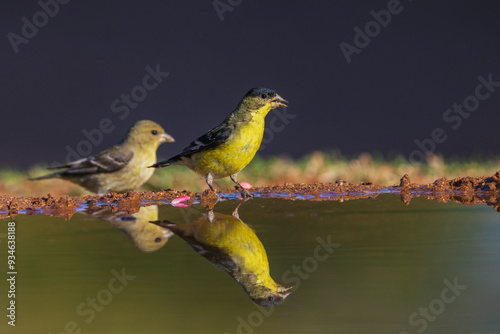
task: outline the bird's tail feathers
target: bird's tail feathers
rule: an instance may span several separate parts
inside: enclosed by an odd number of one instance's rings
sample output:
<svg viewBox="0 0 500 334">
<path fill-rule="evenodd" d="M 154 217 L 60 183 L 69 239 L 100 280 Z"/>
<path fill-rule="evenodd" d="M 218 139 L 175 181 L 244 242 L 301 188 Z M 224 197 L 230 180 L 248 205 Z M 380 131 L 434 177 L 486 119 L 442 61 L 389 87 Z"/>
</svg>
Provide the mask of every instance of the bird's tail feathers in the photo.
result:
<svg viewBox="0 0 500 334">
<path fill-rule="evenodd" d="M 153 168 L 164 167 L 172 165 L 176 165 L 178 162 L 182 160 L 183 156 L 182 155 L 178 155 L 166 160 L 159 162 L 156 163 L 148 167 L 149 168 Z"/>
<path fill-rule="evenodd" d="M 73 161 L 65 164 L 61 164 L 48 167 L 46 168 L 49 170 L 66 168 L 70 168 L 74 166 L 76 166 L 84 162 L 88 161 L 88 160 L 93 157 L 89 157 L 85 158 L 82 158 L 78 160 Z"/>
<path fill-rule="evenodd" d="M 161 227 L 166 228 L 171 230 L 175 230 L 177 228 L 177 224 L 174 223 L 168 220 L 159 220 L 155 221 L 150 221 L 150 223 L 157 225 Z"/>
<path fill-rule="evenodd" d="M 60 177 L 60 172 L 54 172 L 56 173 L 51 173 L 43 176 L 35 177 L 31 177 L 27 179 L 31 181 L 47 179 L 56 178 Z"/>
<path fill-rule="evenodd" d="M 154 168 L 165 167 L 171 165 L 171 162 L 169 160 L 165 160 L 165 161 L 158 162 L 150 166 L 147 167 L 149 168 Z"/>
</svg>

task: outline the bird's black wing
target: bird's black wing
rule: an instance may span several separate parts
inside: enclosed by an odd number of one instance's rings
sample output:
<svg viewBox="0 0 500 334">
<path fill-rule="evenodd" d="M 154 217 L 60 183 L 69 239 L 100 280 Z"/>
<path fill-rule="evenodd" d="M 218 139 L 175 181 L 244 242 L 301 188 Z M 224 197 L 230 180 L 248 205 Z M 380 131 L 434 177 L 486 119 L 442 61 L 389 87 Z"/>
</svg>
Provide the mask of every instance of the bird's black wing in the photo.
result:
<svg viewBox="0 0 500 334">
<path fill-rule="evenodd" d="M 225 126 L 220 128 L 216 128 L 208 132 L 204 135 L 198 138 L 189 145 L 183 149 L 181 155 L 189 155 L 207 150 L 220 145 L 226 142 L 233 132 L 234 127 L 230 126 Z"/>
<path fill-rule="evenodd" d="M 186 147 L 185 147 L 181 153 L 165 161 L 159 162 L 150 167 L 157 167 L 166 166 L 170 164 L 180 160 L 184 157 L 188 157 L 196 153 L 202 152 L 218 146 L 225 143 L 234 131 L 234 126 L 220 125 L 201 136 L 192 142 Z"/>
<path fill-rule="evenodd" d="M 209 245 L 199 240 L 194 236 L 189 233 L 186 233 L 184 229 L 178 227 L 178 225 L 167 220 L 159 221 L 151 221 L 149 222 L 168 229 L 188 243 L 197 253 L 206 258 L 215 265 L 226 272 L 231 273 L 239 269 L 237 265 L 231 256 L 231 255 L 216 246 Z"/>
<path fill-rule="evenodd" d="M 133 157 L 133 152 L 120 150 L 121 151 L 106 151 L 95 157 L 89 157 L 74 161 L 67 164 L 50 167 L 49 169 L 57 169 L 66 168 L 63 172 L 65 174 L 69 174 L 73 175 L 80 174 L 105 173 L 113 172 L 123 168 Z"/>
</svg>

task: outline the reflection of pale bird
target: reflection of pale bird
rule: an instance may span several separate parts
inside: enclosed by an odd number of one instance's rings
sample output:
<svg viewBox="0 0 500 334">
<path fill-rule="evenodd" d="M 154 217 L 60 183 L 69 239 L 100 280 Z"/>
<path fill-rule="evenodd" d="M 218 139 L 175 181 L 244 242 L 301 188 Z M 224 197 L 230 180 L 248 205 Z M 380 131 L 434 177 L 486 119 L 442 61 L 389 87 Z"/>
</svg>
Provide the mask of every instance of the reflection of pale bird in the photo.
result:
<svg viewBox="0 0 500 334">
<path fill-rule="evenodd" d="M 149 223 L 152 220 L 158 220 L 158 205 L 153 205 L 140 208 L 139 212 L 131 215 L 124 211 L 120 211 L 112 212 L 112 207 L 109 206 L 97 208 L 90 208 L 82 213 L 84 213 L 103 220 L 125 232 L 137 248 L 144 252 L 151 252 L 156 251 L 165 245 L 173 233 L 168 229 Z"/>
<path fill-rule="evenodd" d="M 162 127 L 153 121 L 143 120 L 137 122 L 129 131 L 126 138 L 121 143 L 101 152 L 96 156 L 80 159 L 66 164 L 53 167 L 48 169 L 61 169 L 60 171 L 32 179 L 37 180 L 55 178 L 60 178 L 73 182 L 94 193 L 103 194 L 110 192 L 123 192 L 136 189 L 149 180 L 154 172 L 148 166 L 156 162 L 156 152 L 160 144 L 174 141 L 173 137 L 166 133 Z"/>
<path fill-rule="evenodd" d="M 269 263 L 265 249 L 253 230 L 238 218 L 236 213 L 234 216 L 209 212 L 210 213 L 188 224 L 178 225 L 165 220 L 153 222 L 157 225 L 168 228 L 188 243 L 194 250 L 217 266 L 231 275 L 244 289 L 254 302 L 262 306 L 269 306 L 281 303 L 291 292 L 291 287 L 285 287 L 278 284 L 271 278 L 269 271 Z"/>
</svg>

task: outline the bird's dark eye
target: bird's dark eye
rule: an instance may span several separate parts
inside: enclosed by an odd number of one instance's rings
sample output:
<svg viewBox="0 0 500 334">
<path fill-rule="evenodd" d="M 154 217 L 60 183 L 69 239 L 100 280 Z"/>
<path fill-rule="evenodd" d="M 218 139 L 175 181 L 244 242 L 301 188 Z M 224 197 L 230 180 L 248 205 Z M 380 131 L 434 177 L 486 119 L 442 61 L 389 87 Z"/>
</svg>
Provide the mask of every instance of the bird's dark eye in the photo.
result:
<svg viewBox="0 0 500 334">
<path fill-rule="evenodd" d="M 158 131 L 157 130 L 153 130 L 150 132 L 154 135 L 157 135 L 158 133 Z"/>
<path fill-rule="evenodd" d="M 154 241 L 157 243 L 161 242 L 162 239 L 159 237 L 157 237 Z"/>
<path fill-rule="evenodd" d="M 262 94 L 261 97 L 262 99 L 266 99 L 268 97 L 267 94 Z"/>
<path fill-rule="evenodd" d="M 269 302 L 270 300 L 271 302 L 274 301 L 274 297 L 273 296 L 270 296 L 267 298 Z"/>
</svg>

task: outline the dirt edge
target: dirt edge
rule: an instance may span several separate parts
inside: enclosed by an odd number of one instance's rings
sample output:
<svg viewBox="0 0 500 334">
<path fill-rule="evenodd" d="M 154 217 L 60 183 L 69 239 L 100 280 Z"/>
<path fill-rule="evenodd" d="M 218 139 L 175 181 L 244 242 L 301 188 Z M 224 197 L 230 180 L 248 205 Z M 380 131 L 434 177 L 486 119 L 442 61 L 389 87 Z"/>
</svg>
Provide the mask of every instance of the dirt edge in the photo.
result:
<svg viewBox="0 0 500 334">
<path fill-rule="evenodd" d="M 329 200 L 340 201 L 364 198 L 374 198 L 384 193 L 400 194 L 402 201 L 409 206 L 412 197 L 423 197 L 441 202 L 452 201 L 469 205 L 484 203 L 491 206 L 500 212 L 500 172 L 496 172 L 493 176 L 475 177 L 463 177 L 451 179 L 441 178 L 431 183 L 423 185 L 412 183 L 408 174 L 402 177 L 399 185 L 386 187 L 369 183 L 353 184 L 340 180 L 333 183 L 324 184 L 320 183 L 311 184 L 301 183 L 295 184 L 287 183 L 280 185 L 253 188 L 253 192 L 264 198 L 280 198 L 294 200 L 303 200 L 322 201 Z M 16 216 L 21 213 L 26 215 L 41 214 L 60 217 L 68 219 L 82 206 L 90 206 L 111 205 L 117 210 L 122 210 L 131 214 L 138 211 L 142 205 L 167 204 L 174 199 L 186 195 L 191 198 L 187 203 L 188 205 L 198 201 L 207 207 L 213 207 L 216 201 L 215 196 L 210 192 L 197 193 L 167 189 L 166 190 L 143 192 L 112 193 L 102 196 L 87 195 L 75 197 L 54 197 L 49 194 L 42 197 L 18 197 L 4 195 L 0 196 L 0 219 Z M 220 194 L 223 199 L 238 198 L 236 190 L 232 189 Z"/>
</svg>

